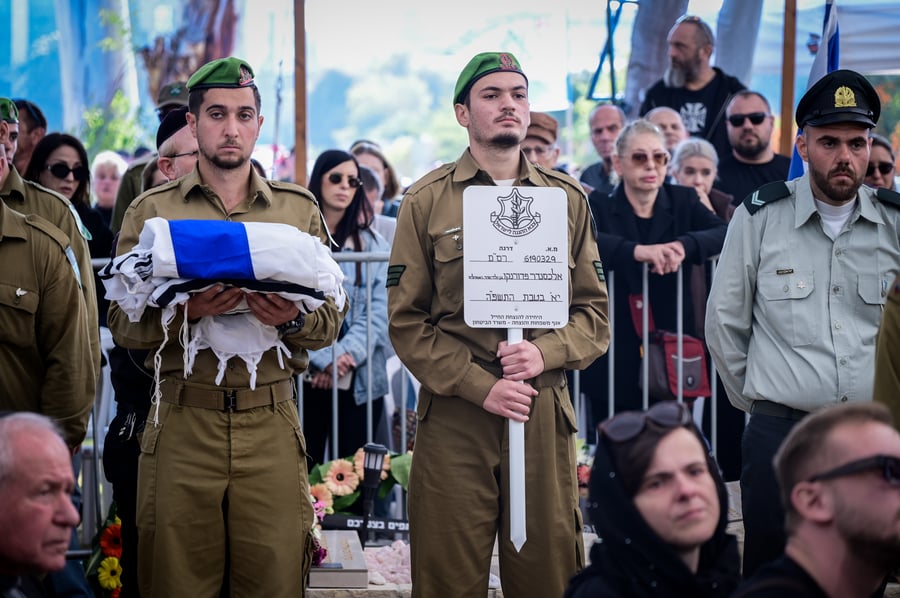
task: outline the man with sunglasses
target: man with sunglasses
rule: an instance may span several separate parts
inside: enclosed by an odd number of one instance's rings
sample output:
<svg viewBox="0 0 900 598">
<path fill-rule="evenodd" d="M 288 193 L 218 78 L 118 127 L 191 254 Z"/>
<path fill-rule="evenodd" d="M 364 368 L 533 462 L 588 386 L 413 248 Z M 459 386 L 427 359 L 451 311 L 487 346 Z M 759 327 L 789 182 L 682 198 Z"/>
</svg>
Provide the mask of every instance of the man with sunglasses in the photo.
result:
<svg viewBox="0 0 900 598">
<path fill-rule="evenodd" d="M 785 525 L 788 536 L 784 553 L 776 560 L 764 566 L 741 586 L 734 596 L 742 597 L 835 596 L 864 598 L 881 594 L 885 578 L 900 565 L 900 437 L 886 408 L 878 403 L 864 402 L 827 407 L 806 418 L 792 430 L 775 456 L 775 466 L 782 502 L 785 506 Z"/>
<path fill-rule="evenodd" d="M 469 146 L 456 162 L 439 167 L 411 186 L 401 203 L 387 277 L 390 338 L 396 352 L 422 386 L 417 407 L 419 420 L 409 490 L 413 594 L 414 598 L 480 596 L 487 595 L 492 548 L 498 541 L 503 591 L 506 596 L 561 596 L 570 577 L 585 564 L 574 457 L 574 411 L 566 386 L 565 369 L 582 369 L 604 352 L 608 344 L 607 296 L 587 202 L 578 181 L 554 170 L 533 167 L 519 147 L 529 128 L 528 80 L 512 53 L 480 53 L 470 60 L 457 79 L 453 100 L 456 119 L 468 132 Z M 566 193 L 568 208 L 569 320 L 563 329 L 524 329 L 522 342 L 508 345 L 506 328 L 470 328 L 464 319 L 463 276 L 463 193 L 469 186 L 558 187 Z M 518 552 L 510 539 L 509 492 L 508 419 L 525 424 L 527 540 Z"/>
<path fill-rule="evenodd" d="M 862 184 L 869 156 L 869 129 L 874 127 L 882 109 L 877 92 L 861 74 L 840 69 L 824 76 L 806 92 L 796 108 L 796 120 L 801 132 L 797 140 L 798 153 L 809 163 L 808 172 L 797 180 L 767 184 L 746 198 L 734 213 L 710 292 L 705 329 L 707 342 L 732 405 L 751 414 L 743 436 L 741 486 L 745 531 L 744 574 L 751 574 L 782 551 L 785 538 L 772 462 L 775 451 L 793 426 L 807 414 L 831 404 L 872 400 L 876 335 L 890 284 L 900 272 L 900 195 L 887 189 L 874 190 Z"/>
<path fill-rule="evenodd" d="M 771 146 L 774 119 L 767 99 L 757 91 L 745 90 L 736 93 L 726 108 L 726 125 L 731 151 L 726 155 L 720 155 L 719 174 L 714 186 L 718 189 L 733 196 L 735 205 L 739 204 L 745 197 L 764 184 L 787 179 L 790 163 L 790 157 L 775 153 Z"/>
<path fill-rule="evenodd" d="M 679 112 L 690 135 L 704 138 L 713 143 L 719 156 L 725 156 L 730 149 L 724 122 L 725 107 L 733 94 L 746 87 L 737 79 L 710 64 L 715 45 L 715 38 L 709 25 L 696 16 L 686 15 L 678 19 L 667 35 L 669 65 L 663 77 L 648 89 L 639 111 L 640 116 L 644 116 L 655 107 L 667 106 Z"/>
<path fill-rule="evenodd" d="M 137 504 L 139 586 L 143 598 L 217 596 L 226 579 L 230 596 L 302 597 L 311 560 L 306 548 L 313 515 L 309 494 L 305 446 L 294 394 L 292 365 L 302 369 L 308 361 L 307 350 L 327 347 L 336 339 L 349 302 L 340 311 L 331 297 L 308 314 L 278 294 L 250 293 L 221 282 L 192 295 L 165 325 L 159 308 L 146 307 L 139 322 L 133 322 L 117 302 L 110 304 L 109 326 L 117 343 L 128 348 L 153 350 L 159 397 L 142 432 Z M 328 233 L 313 194 L 299 186 L 265 179 L 257 174 L 249 161 L 262 125 L 261 100 L 250 64 L 233 56 L 204 64 L 189 80 L 188 126 L 200 151 L 195 168 L 182 178 L 144 192 L 127 209 L 116 249 L 119 256 L 134 249 L 148 219 L 284 223 L 328 243 Z M 233 359 L 225 364 L 212 348 L 198 349 L 188 374 L 180 336 L 203 317 L 227 328 L 226 315 L 242 303 L 260 325 L 260 334 L 275 335 L 293 355 L 289 364 L 276 347 L 260 352 L 254 372 Z M 205 247 L 211 256 L 223 252 L 222 246 Z"/>
</svg>

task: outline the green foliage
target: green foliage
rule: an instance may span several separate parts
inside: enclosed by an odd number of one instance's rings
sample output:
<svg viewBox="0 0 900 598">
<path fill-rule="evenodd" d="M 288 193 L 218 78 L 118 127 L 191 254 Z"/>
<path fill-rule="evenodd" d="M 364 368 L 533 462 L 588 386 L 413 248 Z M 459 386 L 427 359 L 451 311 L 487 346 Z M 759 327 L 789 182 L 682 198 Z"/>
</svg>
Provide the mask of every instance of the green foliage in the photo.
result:
<svg viewBox="0 0 900 598">
<path fill-rule="evenodd" d="M 140 142 L 141 132 L 135 122 L 129 102 L 121 91 L 117 91 L 108 106 L 94 106 L 84 110 L 81 130 L 75 133 L 85 146 L 91 160 L 99 151 L 128 149 L 136 146 Z"/>
<path fill-rule="evenodd" d="M 105 51 L 115 52 L 120 51 L 126 48 L 125 42 L 129 39 L 130 35 L 129 25 L 120 13 L 114 10 L 104 9 L 98 10 L 98 16 L 101 26 L 109 30 L 112 34 L 104 38 L 98 42 L 98 46 Z"/>
<path fill-rule="evenodd" d="M 900 148 L 900 76 L 894 75 L 879 75 L 867 77 L 878 93 L 882 103 L 882 111 L 875 132 L 889 139 L 895 149 Z"/>
</svg>

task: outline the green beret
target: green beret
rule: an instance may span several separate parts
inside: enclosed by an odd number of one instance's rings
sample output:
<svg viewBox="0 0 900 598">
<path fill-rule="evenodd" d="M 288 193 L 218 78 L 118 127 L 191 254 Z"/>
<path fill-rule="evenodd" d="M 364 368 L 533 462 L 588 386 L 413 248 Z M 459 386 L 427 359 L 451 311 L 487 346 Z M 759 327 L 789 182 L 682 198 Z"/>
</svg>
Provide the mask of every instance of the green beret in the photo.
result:
<svg viewBox="0 0 900 598">
<path fill-rule="evenodd" d="M 197 89 L 222 88 L 238 88 L 254 86 L 254 74 L 252 68 L 246 61 L 233 57 L 213 60 L 199 68 L 190 78 L 187 84 L 188 92 Z"/>
<path fill-rule="evenodd" d="M 797 105 L 795 116 L 798 127 L 802 129 L 807 125 L 820 126 L 838 123 L 856 122 L 870 128 L 875 127 L 881 112 L 881 104 L 877 92 L 865 77 L 854 71 L 842 69 L 828 73 L 807 90 Z"/>
<path fill-rule="evenodd" d="M 474 83 L 484 76 L 492 73 L 504 71 L 515 72 L 521 74 L 527 83 L 527 78 L 523 72 L 518 61 L 510 52 L 491 52 L 489 53 L 481 53 L 472 58 L 460 74 L 455 87 L 454 96 L 454 104 L 462 103 Z"/>
<path fill-rule="evenodd" d="M 18 123 L 18 108 L 12 100 L 8 98 L 0 98 L 0 120 L 14 124 Z"/>
</svg>

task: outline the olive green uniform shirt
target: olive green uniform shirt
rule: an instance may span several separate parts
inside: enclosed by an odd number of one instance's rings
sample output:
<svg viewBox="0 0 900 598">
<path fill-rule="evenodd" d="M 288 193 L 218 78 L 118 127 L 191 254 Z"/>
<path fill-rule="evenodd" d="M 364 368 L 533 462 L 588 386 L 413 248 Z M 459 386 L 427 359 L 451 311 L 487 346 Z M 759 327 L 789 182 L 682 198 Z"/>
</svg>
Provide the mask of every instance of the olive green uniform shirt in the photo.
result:
<svg viewBox="0 0 900 598">
<path fill-rule="evenodd" d="M 900 427 L 900 276 L 893 281 L 890 293 L 887 298 L 877 339 L 876 352 L 874 390 L 874 400 L 883 403 L 889 407 L 893 415 L 895 427 Z"/>
<path fill-rule="evenodd" d="M 463 192 L 468 186 L 496 184 L 480 169 L 468 149 L 457 162 L 442 166 L 421 179 L 408 190 L 401 204 L 391 256 L 388 280 L 389 329 L 392 343 L 399 357 L 421 383 L 436 394 L 461 397 L 480 406 L 498 379 L 496 353 L 499 342 L 507 338 L 506 328 L 471 328 L 465 323 L 463 299 Z M 579 184 L 569 176 L 554 171 L 537 168 L 522 158 L 517 185 L 562 187 L 568 197 L 569 322 L 560 329 L 528 329 L 523 336 L 541 350 L 546 371 L 557 369 L 583 369 L 607 350 L 609 339 L 606 286 L 604 282 L 588 204 Z"/>
<path fill-rule="evenodd" d="M 13 167 L 0 190 L 0 197 L 8 207 L 23 214 L 36 214 L 53 224 L 67 236 L 75 257 L 80 277 L 80 285 L 87 311 L 88 325 L 90 333 L 90 349 L 93 371 L 89 373 L 96 380 L 101 369 L 101 355 L 99 331 L 99 316 L 95 282 L 87 240 L 89 234 L 69 201 L 61 195 L 30 181 L 25 181 Z"/>
<path fill-rule="evenodd" d="M 0 410 L 38 412 L 58 422 L 69 448 L 79 445 L 84 438 L 94 398 L 96 381 L 91 356 L 87 311 L 75 271 L 66 254 L 69 250 L 69 238 L 40 216 L 19 214 L 0 202 L 0 307 Z"/>
<path fill-rule="evenodd" d="M 110 225 L 113 232 L 117 233 L 120 231 L 125 212 L 132 201 L 138 197 L 143 191 L 143 180 L 142 175 L 145 167 L 151 160 L 157 158 L 157 153 L 151 153 L 132 162 L 123 174 L 120 183 L 117 194 Z"/>
<path fill-rule="evenodd" d="M 328 242 L 328 235 L 315 199 L 307 190 L 293 184 L 267 180 L 252 172 L 249 197 L 228 214 L 221 200 L 208 186 L 204 185 L 196 165 L 194 170 L 182 178 L 149 190 L 132 202 L 125 214 L 117 246 L 117 255 L 130 251 L 137 244 L 144 222 L 149 218 L 160 217 L 170 220 L 188 219 L 223 220 L 242 222 L 267 222 L 288 224 Z M 332 298 L 328 298 L 326 303 L 306 316 L 303 328 L 298 332 L 281 339 L 293 354 L 291 365 L 298 370 L 305 369 L 308 362 L 306 350 L 330 346 L 336 338 L 349 302 L 345 304 L 344 312 L 338 311 Z M 148 307 L 139 322 L 131 322 L 116 302 L 111 302 L 108 319 L 109 327 L 116 342 L 126 348 L 157 349 L 164 340 L 160 309 Z M 184 351 L 177 338 L 183 319 L 180 310 L 169 326 L 168 342 L 163 350 L 160 371 L 161 377 L 184 380 Z M 203 350 L 197 354 L 189 382 L 215 387 L 219 360 L 211 350 Z M 257 368 L 257 386 L 266 386 L 293 376 L 293 370 L 279 367 L 275 349 L 264 354 Z M 228 364 L 221 386 L 228 388 L 250 388 L 250 374 L 241 360 L 233 358 Z M 210 246 L 209 251 L 213 254 L 217 249 Z"/>
</svg>

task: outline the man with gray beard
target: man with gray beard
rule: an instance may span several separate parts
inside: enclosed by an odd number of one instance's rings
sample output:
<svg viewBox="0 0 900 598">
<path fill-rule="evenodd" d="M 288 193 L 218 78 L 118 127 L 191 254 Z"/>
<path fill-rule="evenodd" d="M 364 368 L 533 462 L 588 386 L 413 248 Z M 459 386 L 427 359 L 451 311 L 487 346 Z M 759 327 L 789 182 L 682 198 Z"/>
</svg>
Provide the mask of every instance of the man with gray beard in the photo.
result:
<svg viewBox="0 0 900 598">
<path fill-rule="evenodd" d="M 640 108 L 640 115 L 644 116 L 651 110 L 659 106 L 667 106 L 679 112 L 690 136 L 705 138 L 714 145 L 719 156 L 728 155 L 730 148 L 724 122 L 725 108 L 732 96 L 746 87 L 736 78 L 726 74 L 720 68 L 711 66 L 710 60 L 715 44 L 715 38 L 708 24 L 696 16 L 684 15 L 675 24 L 667 36 L 669 65 L 663 77 L 648 89 Z"/>
<path fill-rule="evenodd" d="M 762 568 L 734 594 L 741 597 L 820 596 L 864 597 L 880 595 L 884 580 L 900 563 L 900 434 L 894 429 L 890 413 L 886 407 L 878 403 L 860 402 L 824 408 L 800 422 L 788 435 L 775 457 L 775 468 L 786 513 L 787 544 L 783 555 Z"/>
</svg>

